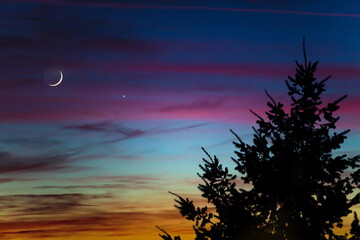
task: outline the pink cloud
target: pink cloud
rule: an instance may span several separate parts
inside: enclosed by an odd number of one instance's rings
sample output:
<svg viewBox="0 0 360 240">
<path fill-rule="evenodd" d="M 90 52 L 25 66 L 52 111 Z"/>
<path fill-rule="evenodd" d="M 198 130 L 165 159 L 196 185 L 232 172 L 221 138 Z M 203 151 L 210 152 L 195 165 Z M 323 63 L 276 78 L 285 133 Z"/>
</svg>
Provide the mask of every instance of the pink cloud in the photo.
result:
<svg viewBox="0 0 360 240">
<path fill-rule="evenodd" d="M 20 122 L 75 121 L 79 120 L 90 121 L 105 121 L 152 120 L 156 119 L 222 121 L 252 123 L 257 119 L 249 112 L 250 108 L 262 116 L 267 109 L 266 103 L 267 98 L 264 92 L 252 89 L 243 89 L 239 92 L 236 87 L 228 86 L 223 86 L 217 90 L 211 88 L 193 87 L 188 92 L 183 89 L 161 88 L 154 85 L 142 88 L 134 86 L 115 87 L 111 84 L 91 83 L 85 88 L 79 83 L 71 83 L 65 84 L 56 89 L 46 86 L 40 87 L 29 82 L 30 86 L 23 86 L 9 85 L 0 98 L 0 106 L 2 110 L 0 114 L 0 122 Z M 356 97 L 349 97 L 340 104 L 339 116 L 358 116 L 359 112 L 356 106 L 360 105 L 360 99 Z M 334 100 L 341 96 L 329 95 L 325 93 L 326 99 Z M 283 99 L 285 96 L 274 96 L 275 99 Z M 121 97 L 126 92 L 126 98 Z M 215 71 L 208 67 L 209 71 Z"/>
</svg>

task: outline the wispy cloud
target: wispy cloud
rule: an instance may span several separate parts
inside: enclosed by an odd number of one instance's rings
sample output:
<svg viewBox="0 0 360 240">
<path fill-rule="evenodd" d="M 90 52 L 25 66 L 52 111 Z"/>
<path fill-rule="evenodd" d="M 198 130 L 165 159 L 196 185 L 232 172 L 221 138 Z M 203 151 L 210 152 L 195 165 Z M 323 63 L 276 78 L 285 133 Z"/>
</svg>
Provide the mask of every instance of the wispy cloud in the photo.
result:
<svg viewBox="0 0 360 240">
<path fill-rule="evenodd" d="M 153 188 L 153 186 L 142 186 L 138 184 L 137 185 L 129 186 L 132 184 L 125 183 L 123 184 L 112 184 L 92 185 L 81 185 L 61 186 L 47 186 L 35 187 L 35 189 L 60 189 L 64 190 L 71 189 L 119 189 L 117 190 L 126 189 L 138 189 L 138 190 L 146 188 Z"/>
<path fill-rule="evenodd" d="M 168 133 L 180 131 L 188 130 L 205 126 L 213 124 L 210 122 L 206 122 L 208 123 L 202 123 L 190 125 L 180 127 L 168 128 L 157 128 L 151 131 L 153 134 L 162 133 Z"/>
<path fill-rule="evenodd" d="M 15 155 L 11 153 L 7 152 L 0 152 L 0 174 L 16 173 L 37 172 L 62 171 L 74 171 L 81 170 L 77 168 L 70 165 L 71 161 L 71 157 L 75 155 L 73 154 L 45 155 L 35 156 L 27 156 Z"/>
<path fill-rule="evenodd" d="M 8 138 L 1 141 L 4 143 L 12 144 L 16 145 L 20 145 L 26 147 L 32 147 L 45 148 L 59 145 L 60 143 L 61 145 L 61 141 L 54 140 L 42 137 L 24 138 L 26 137 L 18 137 L 14 138 Z"/>
<path fill-rule="evenodd" d="M 19 216 L 24 214 L 29 215 L 39 215 L 43 214 L 47 215 L 58 214 L 64 214 L 65 212 L 74 211 L 75 208 L 83 207 L 87 207 L 92 206 L 85 202 L 90 200 L 108 198 L 111 196 L 107 195 L 102 195 L 80 194 L 49 194 L 45 195 L 10 195 L 0 196 L 0 205 L 3 210 L 7 212 L 10 212 L 9 215 L 14 216 Z"/>
<path fill-rule="evenodd" d="M 152 207 L 137 206 L 137 201 L 133 202 L 129 199 L 120 200 L 115 198 L 110 194 L 98 194 L 66 193 L 64 194 L 36 194 L 6 195 L 0 196 L 0 206 L 6 217 L 0 224 L 0 235 L 2 239 L 21 238 L 53 238 L 69 236 L 70 233 L 73 236 L 85 234 L 88 235 L 100 234 L 105 238 L 108 236 L 132 236 L 139 235 L 138 228 L 142 229 L 140 234 L 154 234 L 155 227 L 150 223 L 163 222 L 175 226 L 180 221 L 181 217 L 175 209 L 170 210 L 162 208 L 152 212 Z M 151 179 L 153 178 L 139 177 L 139 179 Z M 185 228 L 176 228 L 179 230 L 184 230 Z M 61 190 L 69 190 L 67 187 Z"/>
<path fill-rule="evenodd" d="M 74 125 L 70 125 L 63 127 L 66 129 L 71 129 L 89 132 L 103 132 L 115 137 L 118 135 L 121 135 L 121 137 L 109 141 L 105 141 L 105 143 L 109 143 L 121 141 L 133 138 L 151 135 L 158 134 L 163 134 L 175 132 L 180 131 L 185 131 L 191 129 L 205 126 L 211 123 L 203 123 L 184 126 L 171 128 L 157 127 L 145 130 L 129 128 L 112 122 L 99 122 L 97 123 L 90 123 Z"/>
<path fill-rule="evenodd" d="M 6 178 L 2 177 L 1 179 L 0 177 L 0 185 L 1 183 L 18 182 L 28 182 L 42 180 L 39 178 L 30 178 L 16 177 Z"/>
<path fill-rule="evenodd" d="M 85 178 L 80 178 L 68 179 L 74 184 L 68 185 L 61 185 L 57 186 L 53 185 L 54 186 L 47 185 L 36 187 L 34 189 L 60 189 L 64 190 L 71 189 L 106 189 L 131 190 L 136 190 L 153 189 L 162 188 L 159 186 L 164 184 L 164 178 L 159 178 L 146 176 L 136 175 L 122 175 L 118 176 L 88 176 Z M 87 183 L 91 182 L 92 183 L 98 183 L 96 184 L 87 185 L 81 184 L 85 182 Z M 80 185 L 75 185 L 74 183 L 78 183 Z"/>
<path fill-rule="evenodd" d="M 45 238 L 53 238 L 69 236 L 70 233 L 73 236 L 81 236 L 81 234 L 94 235 L 100 234 L 105 239 L 110 236 L 124 237 L 131 236 L 139 236 L 139 229 L 141 229 L 142 234 L 147 235 L 142 239 L 153 239 L 156 235 L 154 225 L 148 223 L 166 222 L 165 226 L 172 226 L 171 230 L 179 230 L 180 233 L 190 233 L 191 225 L 183 221 L 178 221 L 181 217 L 176 210 L 161 210 L 156 213 L 132 210 L 134 211 L 128 212 L 93 211 L 87 214 L 69 214 L 69 217 L 61 220 L 54 218 L 49 218 L 45 220 L 40 218 L 29 220 L 22 220 L 14 221 L 8 220 L 0 223 L 0 236 L 4 239 L 8 238 L 10 239 L 15 237 L 20 238 L 34 238 L 38 239 Z M 180 222 L 182 226 L 177 225 Z"/>
<path fill-rule="evenodd" d="M 147 133 L 143 130 L 135 129 L 130 128 L 122 127 L 110 122 L 102 122 L 98 123 L 89 123 L 85 124 L 73 125 L 65 126 L 65 129 L 75 129 L 83 131 L 98 132 L 103 132 L 115 134 L 119 134 L 123 136 L 120 140 L 125 140 L 130 138 L 139 137 L 144 135 Z"/>
</svg>

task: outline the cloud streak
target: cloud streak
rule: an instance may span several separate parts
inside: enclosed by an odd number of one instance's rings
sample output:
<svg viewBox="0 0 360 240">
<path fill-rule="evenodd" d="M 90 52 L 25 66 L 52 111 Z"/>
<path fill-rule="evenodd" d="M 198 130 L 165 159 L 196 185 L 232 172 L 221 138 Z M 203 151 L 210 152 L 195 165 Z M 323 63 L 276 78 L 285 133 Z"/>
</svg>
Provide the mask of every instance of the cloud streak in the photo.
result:
<svg viewBox="0 0 360 240">
<path fill-rule="evenodd" d="M 164 107 L 159 110 L 161 112 L 175 112 L 185 110 L 190 110 L 188 111 L 197 110 L 205 111 L 209 110 L 213 110 L 224 106 L 224 100 L 222 99 L 218 99 L 214 101 L 204 100 L 202 100 L 186 104 L 181 104 L 168 106 Z"/>
<path fill-rule="evenodd" d="M 35 239 L 49 238 L 56 239 L 71 235 L 72 236 L 95 236 L 99 234 L 105 239 L 112 236 L 138 236 L 141 234 L 153 237 L 155 227 L 150 223 L 167 221 L 167 225 L 175 226 L 181 218 L 175 209 L 170 210 L 166 209 L 160 209 L 154 212 L 151 207 L 137 206 L 135 202 L 124 200 L 115 199 L 111 194 L 99 194 L 65 193 L 63 194 L 38 194 L 6 195 L 0 196 L 0 206 L 6 217 L 0 224 L 0 235 L 1 239 L 23 238 L 37 238 Z M 184 231 L 186 227 L 176 227 L 177 230 Z"/>
<path fill-rule="evenodd" d="M 84 202 L 97 199 L 110 198 L 110 195 L 102 195 L 80 194 L 55 194 L 37 195 L 34 194 L 30 195 L 10 195 L 0 196 L 0 205 L 3 210 L 7 212 L 12 216 L 21 216 L 22 214 L 31 215 L 44 215 L 63 214 L 70 211 L 74 212 L 76 208 L 83 207 L 87 207 L 92 206 Z"/>
<path fill-rule="evenodd" d="M 84 183 L 82 182 L 90 183 L 88 182 L 95 183 L 99 184 L 91 184 L 83 185 L 85 184 L 73 185 L 66 185 L 52 186 L 48 185 L 36 187 L 33 189 L 58 189 L 65 190 L 88 189 L 93 189 L 106 190 L 110 189 L 125 190 L 155 189 L 159 188 L 164 183 L 164 179 L 162 178 L 151 177 L 135 175 L 122 175 L 118 176 L 88 176 L 85 178 L 80 178 L 68 179 L 73 183 Z"/>
<path fill-rule="evenodd" d="M 0 174 L 4 174 L 17 173 L 15 174 L 34 172 L 64 171 L 74 171 L 81 170 L 75 167 L 69 165 L 72 162 L 71 157 L 75 155 L 73 154 L 50 155 L 34 156 L 27 156 L 15 155 L 8 152 L 0 152 Z"/>
<path fill-rule="evenodd" d="M 65 1 L 57 0 L 53 1 L 45 0 L 33 0 L 32 3 L 42 3 L 62 5 L 82 6 L 95 7 L 117 8 L 130 9 L 146 9 L 169 10 L 178 10 L 211 11 L 231 12 L 252 13 L 260 13 L 283 14 L 297 15 L 316 16 L 339 17 L 360 18 L 360 14 L 340 13 L 313 12 L 284 10 L 268 9 L 242 8 L 228 8 L 220 7 L 198 6 L 189 6 L 167 5 L 138 4 L 116 3 L 112 2 L 108 3 L 104 3 L 103 1 Z M 28 1 L 18 0 L 17 2 L 30 2 Z"/>
<path fill-rule="evenodd" d="M 176 210 L 164 210 L 154 213 L 141 211 L 121 212 L 96 211 L 85 214 L 73 214 L 62 220 L 58 220 L 55 218 L 44 220 L 40 218 L 26 221 L 26 220 L 13 221 L 9 220 L 0 223 L 0 235 L 2 239 L 21 238 L 34 238 L 38 239 L 47 238 L 57 239 L 58 238 L 62 239 L 70 234 L 79 238 L 84 235 L 87 236 L 91 235 L 95 236 L 99 234 L 102 238 L 106 239 L 112 236 L 122 237 L 137 236 L 143 239 L 153 239 L 156 235 L 153 225 L 149 226 L 149 223 L 160 223 L 166 222 L 165 226 L 171 226 L 171 230 L 175 230 L 181 233 L 191 233 L 191 225 L 183 221 L 179 221 L 180 217 Z M 141 233 L 139 235 L 139 229 L 141 229 Z M 180 222 L 182 225 L 175 224 Z"/>
<path fill-rule="evenodd" d="M 191 129 L 202 127 L 211 124 L 209 123 L 204 123 L 196 124 L 180 127 L 168 128 L 158 127 L 146 130 L 136 129 L 126 127 L 116 124 L 112 122 L 99 122 L 97 123 L 90 123 L 74 125 L 70 125 L 63 127 L 66 129 L 78 130 L 88 132 L 101 132 L 109 134 L 111 136 L 121 135 L 122 137 L 114 139 L 109 141 L 105 141 L 104 143 L 112 143 L 122 141 L 129 139 L 158 134 L 164 134 L 176 132 L 181 131 L 185 131 Z"/>
</svg>

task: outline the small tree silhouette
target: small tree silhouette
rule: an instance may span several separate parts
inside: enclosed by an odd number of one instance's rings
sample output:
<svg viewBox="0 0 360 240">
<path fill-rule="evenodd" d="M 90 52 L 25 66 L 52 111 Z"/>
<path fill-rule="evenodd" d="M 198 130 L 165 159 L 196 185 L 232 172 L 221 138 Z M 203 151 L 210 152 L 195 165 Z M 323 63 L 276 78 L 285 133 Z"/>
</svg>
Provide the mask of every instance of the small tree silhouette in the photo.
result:
<svg viewBox="0 0 360 240">
<path fill-rule="evenodd" d="M 202 173 L 197 175 L 204 181 L 198 187 L 204 197 L 215 206 L 216 213 L 209 212 L 207 207 L 196 208 L 191 200 L 170 192 L 176 196 L 176 207 L 184 217 L 195 222 L 194 227 L 197 240 L 241 240 L 270 240 L 275 239 L 302 240 L 346 239 L 347 235 L 338 235 L 333 232 L 335 227 L 341 228 L 343 224 L 342 218 L 352 212 L 350 208 L 359 203 L 360 194 L 349 200 L 349 196 L 360 184 L 360 156 L 350 158 L 345 155 L 336 156 L 331 153 L 343 143 L 349 130 L 338 133 L 334 131 L 339 117 L 334 117 L 334 112 L 339 109 L 338 105 L 346 96 L 340 98 L 333 102 L 322 104 L 321 95 L 325 90 L 325 83 L 330 77 L 318 82 L 314 76 L 318 62 L 307 62 L 304 37 L 303 46 L 305 63 L 300 65 L 296 60 L 297 67 L 295 77 L 288 77 L 286 83 L 291 101 L 291 109 L 287 113 L 283 108 L 283 104 L 276 101 L 265 91 L 269 99 L 267 103 L 269 109 L 266 113 L 267 119 L 250 110 L 257 118 L 257 128 L 253 127 L 254 137 L 251 145 L 244 142 L 231 130 L 239 142 L 234 142 L 237 158 L 232 159 L 236 164 L 235 170 L 240 173 L 242 181 L 250 186 L 250 190 L 238 188 L 235 183 L 237 177 L 224 168 L 216 156 L 212 157 L 203 149 L 209 159 L 203 159 L 204 164 L 200 166 Z M 352 239 L 360 239 L 359 221 L 356 214 L 351 231 Z M 169 234 L 161 229 L 166 235 L 159 235 L 165 240 L 173 240 Z M 351 170 L 350 176 L 343 174 L 345 170 Z M 174 240 L 180 240 L 178 235 Z"/>
</svg>

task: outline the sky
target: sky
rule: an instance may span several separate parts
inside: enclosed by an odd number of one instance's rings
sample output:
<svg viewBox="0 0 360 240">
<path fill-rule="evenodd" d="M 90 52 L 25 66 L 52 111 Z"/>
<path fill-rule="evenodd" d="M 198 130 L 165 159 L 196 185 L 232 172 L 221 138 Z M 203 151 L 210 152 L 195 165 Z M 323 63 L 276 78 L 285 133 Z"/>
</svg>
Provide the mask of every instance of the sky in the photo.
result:
<svg viewBox="0 0 360 240">
<path fill-rule="evenodd" d="M 0 0 L 0 239 L 23 239 L 140 240 L 159 239 L 156 224 L 171 233 L 181 235 L 184 240 L 194 239 L 192 223 L 182 218 L 175 208 L 171 191 L 192 199 L 198 204 L 205 204 L 197 189 L 199 166 L 205 156 L 200 147 L 204 147 L 212 155 L 216 154 L 223 164 L 231 168 L 235 138 L 228 129 L 234 130 L 245 142 L 250 143 L 256 119 L 249 109 L 263 116 L 267 109 L 265 89 L 278 101 L 288 101 L 285 79 L 295 74 L 295 59 L 303 63 L 302 40 L 305 35 L 308 60 L 319 61 L 316 76 L 320 79 L 333 75 L 327 83 L 324 99 L 330 101 L 347 94 L 347 98 L 340 104 L 338 130 L 352 129 L 339 152 L 353 156 L 360 153 L 360 31 L 360 2 L 266 0 L 189 1 L 152 0 L 142 1 L 58 0 Z M 48 86 L 60 80 L 60 70 L 63 75 L 62 83 L 55 87 Z M 345 228 L 350 224 L 346 219 Z"/>
</svg>

